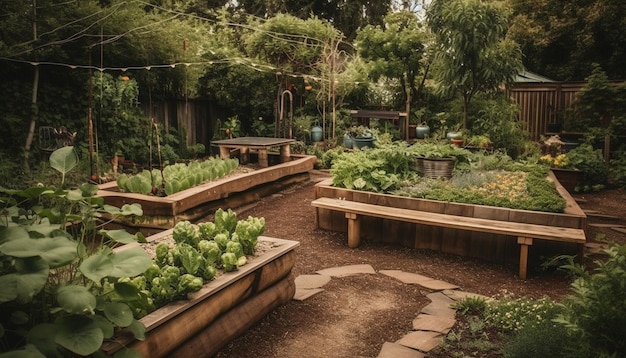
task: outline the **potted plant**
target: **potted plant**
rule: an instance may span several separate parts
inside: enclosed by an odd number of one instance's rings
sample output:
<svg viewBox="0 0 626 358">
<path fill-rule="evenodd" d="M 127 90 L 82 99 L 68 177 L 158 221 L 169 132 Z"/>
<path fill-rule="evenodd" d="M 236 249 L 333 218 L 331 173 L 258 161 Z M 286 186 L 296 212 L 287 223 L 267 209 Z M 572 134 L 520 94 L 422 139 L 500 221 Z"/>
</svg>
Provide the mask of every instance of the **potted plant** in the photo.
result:
<svg viewBox="0 0 626 358">
<path fill-rule="evenodd" d="M 493 144 L 489 136 L 485 135 L 473 135 L 469 137 L 468 137 L 466 141 L 465 142 L 465 148 L 485 149 L 489 150 L 493 149 Z"/>
<path fill-rule="evenodd" d="M 363 125 L 354 126 L 350 127 L 347 133 L 352 141 L 354 147 L 361 149 L 365 147 L 372 147 L 375 140 L 374 132 L 368 127 Z"/>
<path fill-rule="evenodd" d="M 421 175 L 432 178 L 451 178 L 454 167 L 457 161 L 467 161 L 468 151 L 446 141 L 427 141 L 418 143 L 411 147 L 413 155 L 416 156 L 417 170 Z"/>
</svg>

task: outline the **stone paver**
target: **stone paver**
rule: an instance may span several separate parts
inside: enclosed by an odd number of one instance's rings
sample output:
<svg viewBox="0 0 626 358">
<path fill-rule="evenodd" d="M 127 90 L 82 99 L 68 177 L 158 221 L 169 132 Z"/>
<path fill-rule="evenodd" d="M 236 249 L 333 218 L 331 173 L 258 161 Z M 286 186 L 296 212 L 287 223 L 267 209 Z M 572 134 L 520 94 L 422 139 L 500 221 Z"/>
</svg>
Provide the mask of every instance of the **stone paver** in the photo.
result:
<svg viewBox="0 0 626 358">
<path fill-rule="evenodd" d="M 395 278 L 404 283 L 411 284 L 416 284 L 429 289 L 437 291 L 447 289 L 454 289 L 458 288 L 458 286 L 450 284 L 444 281 L 438 280 L 433 279 L 429 277 L 413 273 L 410 273 L 399 270 L 381 270 L 380 273 L 391 277 Z"/>
<path fill-rule="evenodd" d="M 453 308 L 449 307 L 455 302 L 441 292 L 436 292 L 426 295 L 431 301 L 431 303 L 424 307 L 421 311 L 421 313 L 429 314 L 434 316 L 438 316 L 448 318 L 455 318 L 456 312 Z"/>
<path fill-rule="evenodd" d="M 308 289 L 302 289 L 296 288 L 296 290 L 293 299 L 297 301 L 303 301 L 313 296 L 318 293 L 319 293 L 325 290 L 320 288 Z"/>
<path fill-rule="evenodd" d="M 343 277 L 355 275 L 360 274 L 376 274 L 376 272 L 371 265 L 365 264 L 361 264 L 357 265 L 350 265 L 331 268 L 321 270 L 316 272 L 321 275 L 326 275 L 334 277 Z"/>
<path fill-rule="evenodd" d="M 423 353 L 396 343 L 385 342 L 382 347 L 380 352 L 376 358 L 422 358 L 426 356 Z"/>
<path fill-rule="evenodd" d="M 415 331 L 409 333 L 395 343 L 411 348 L 419 350 L 423 352 L 428 352 L 433 349 L 437 347 L 442 341 L 443 337 L 440 333 L 435 332 L 423 331 Z"/>
<path fill-rule="evenodd" d="M 425 306 L 413 321 L 413 330 L 394 343 L 385 342 L 377 358 L 425 358 L 424 354 L 437 347 L 456 322 L 455 318 L 456 312 L 451 306 L 457 300 L 472 296 L 487 297 L 459 290 L 458 286 L 418 274 L 405 272 L 400 270 L 381 270 L 380 273 L 398 280 L 407 284 L 416 284 L 436 292 L 425 295 L 432 302 Z M 377 274 L 371 265 L 362 264 L 335 267 L 317 271 L 316 275 L 302 275 L 295 278 L 296 290 L 293 300 L 304 300 L 324 290 L 321 288 L 328 283 L 333 277 L 343 277 L 361 274 Z"/>
<path fill-rule="evenodd" d="M 440 333 L 447 334 L 457 321 L 453 318 L 447 317 L 436 316 L 425 314 L 419 314 L 417 318 L 412 321 L 413 329 L 417 331 L 431 331 Z"/>
<path fill-rule="evenodd" d="M 327 275 L 301 275 L 295 278 L 295 284 L 297 289 L 307 289 L 320 288 L 327 284 L 331 279 L 331 277 Z"/>
<path fill-rule="evenodd" d="M 417 274 L 405 272 L 400 270 L 380 270 L 380 273 L 394 278 L 404 283 L 411 284 L 420 284 L 425 281 L 432 281 L 432 278 Z"/>
</svg>

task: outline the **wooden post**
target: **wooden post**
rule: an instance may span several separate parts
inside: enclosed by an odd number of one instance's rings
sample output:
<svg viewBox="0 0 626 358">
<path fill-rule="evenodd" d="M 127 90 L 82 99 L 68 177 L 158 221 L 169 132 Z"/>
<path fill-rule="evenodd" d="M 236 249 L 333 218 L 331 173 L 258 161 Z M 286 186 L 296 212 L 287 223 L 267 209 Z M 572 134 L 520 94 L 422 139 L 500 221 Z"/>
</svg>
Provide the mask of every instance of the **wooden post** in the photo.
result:
<svg viewBox="0 0 626 358">
<path fill-rule="evenodd" d="M 259 148 L 258 151 L 258 158 L 259 166 L 264 168 L 269 166 L 267 148 Z"/>
<path fill-rule="evenodd" d="M 348 220 L 348 248 L 355 248 L 359 246 L 360 240 L 360 216 L 354 213 L 345 213 L 345 216 Z"/>
<path fill-rule="evenodd" d="M 529 246 L 533 244 L 533 238 L 519 237 L 517 241 L 520 245 L 520 258 L 519 275 L 521 279 L 525 280 L 527 276 L 528 256 L 528 252 Z"/>
<path fill-rule="evenodd" d="M 229 158 L 230 158 L 230 150 L 228 147 L 220 145 L 219 147 L 220 153 L 220 158 L 224 159 Z"/>
<path fill-rule="evenodd" d="M 280 162 L 282 163 L 287 162 L 289 161 L 291 157 L 290 150 L 290 146 L 289 144 L 285 144 L 280 146 Z"/>
</svg>

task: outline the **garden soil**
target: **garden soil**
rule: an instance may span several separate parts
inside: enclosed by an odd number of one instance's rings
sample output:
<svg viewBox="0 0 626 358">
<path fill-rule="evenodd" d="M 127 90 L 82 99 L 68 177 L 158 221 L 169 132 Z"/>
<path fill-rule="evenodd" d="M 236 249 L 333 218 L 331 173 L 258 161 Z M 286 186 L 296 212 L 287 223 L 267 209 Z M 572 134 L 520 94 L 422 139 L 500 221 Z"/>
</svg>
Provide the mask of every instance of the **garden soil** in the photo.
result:
<svg viewBox="0 0 626 358">
<path fill-rule="evenodd" d="M 376 357 L 385 342 L 395 342 L 411 331 L 413 318 L 431 301 L 424 296 L 431 291 L 417 285 L 405 284 L 393 278 L 377 273 L 334 278 L 323 287 L 323 291 L 303 301 L 293 300 L 275 310 L 241 336 L 222 348 L 216 357 L 223 358 L 303 357 L 336 358 Z M 322 172 L 313 172 L 310 182 L 297 185 L 243 208 L 236 210 L 239 216 L 250 216 L 264 217 L 266 221 L 266 236 L 298 241 L 300 245 L 296 251 L 296 261 L 293 271 L 294 276 L 313 274 L 320 270 L 340 266 L 363 264 L 371 265 L 376 270 L 399 270 L 423 275 L 459 286 L 462 290 L 487 296 L 512 295 L 538 298 L 546 296 L 559 300 L 570 293 L 571 278 L 557 270 L 546 271 L 530 270 L 528 279 L 524 281 L 517 278 L 517 267 L 507 267 L 425 250 L 417 250 L 380 244 L 366 243 L 355 249 L 348 249 L 344 234 L 316 229 L 311 202 L 314 198 L 314 184 L 327 176 Z M 626 192 L 617 188 L 589 194 L 574 194 L 582 209 L 589 212 L 588 241 L 595 244 L 587 250 L 587 263 L 602 258 L 600 245 L 606 245 L 606 240 L 626 244 L 626 233 L 617 231 L 613 227 L 626 224 Z"/>
</svg>

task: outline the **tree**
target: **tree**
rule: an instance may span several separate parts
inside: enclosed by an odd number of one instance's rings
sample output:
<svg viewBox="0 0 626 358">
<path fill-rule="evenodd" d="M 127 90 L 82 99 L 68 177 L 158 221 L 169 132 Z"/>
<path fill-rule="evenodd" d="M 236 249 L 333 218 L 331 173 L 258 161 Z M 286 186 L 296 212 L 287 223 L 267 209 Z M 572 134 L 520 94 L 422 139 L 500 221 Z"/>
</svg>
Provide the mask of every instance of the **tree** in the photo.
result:
<svg viewBox="0 0 626 358">
<path fill-rule="evenodd" d="M 521 53 L 517 44 L 504 38 L 508 28 L 507 9 L 501 7 L 498 3 L 481 0 L 434 0 L 427 12 L 428 23 L 435 37 L 435 77 L 442 92 L 449 94 L 460 93 L 463 99 L 462 118 L 463 127 L 467 129 L 467 116 L 469 104 L 474 95 L 481 91 L 489 91 L 509 82 L 522 68 Z"/>
<path fill-rule="evenodd" d="M 528 69 L 559 80 L 582 80 L 591 73 L 591 63 L 598 63 L 611 79 L 626 79 L 626 68 L 623 64 L 626 53 L 626 37 L 623 32 L 626 27 L 626 2 L 620 1 L 590 0 L 508 0 L 513 10 L 513 20 L 508 36 L 520 44 L 524 54 L 524 64 Z"/>
<path fill-rule="evenodd" d="M 428 36 L 414 13 L 407 11 L 396 12 L 386 15 L 384 27 L 368 25 L 358 34 L 356 41 L 359 55 L 370 64 L 370 76 L 376 81 L 382 76 L 392 79 L 398 79 L 401 85 L 406 113 L 410 116 L 412 99 L 417 98 L 420 91 L 423 86 L 424 81 L 417 85 L 416 79 L 422 69 L 428 40 Z M 425 66 L 423 73 L 424 80 L 428 71 L 428 66 Z"/>
</svg>

